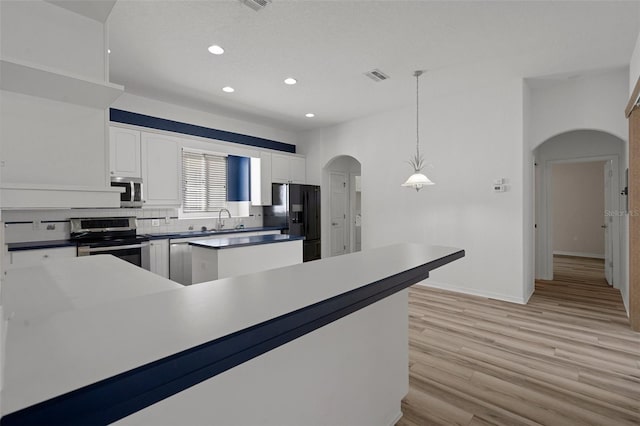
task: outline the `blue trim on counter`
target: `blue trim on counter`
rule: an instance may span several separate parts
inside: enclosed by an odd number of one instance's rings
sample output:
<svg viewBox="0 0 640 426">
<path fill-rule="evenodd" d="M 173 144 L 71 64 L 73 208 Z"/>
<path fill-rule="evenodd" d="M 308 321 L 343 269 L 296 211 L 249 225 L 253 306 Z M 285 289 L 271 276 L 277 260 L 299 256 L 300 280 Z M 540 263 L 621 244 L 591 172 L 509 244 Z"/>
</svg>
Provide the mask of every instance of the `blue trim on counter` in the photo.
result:
<svg viewBox="0 0 640 426">
<path fill-rule="evenodd" d="M 50 424 L 87 425 L 99 425 L 112 423 L 217 375 L 372 304 L 427 278 L 430 271 L 465 256 L 465 252 L 461 250 L 414 268 L 314 304 L 153 362 L 23 409 L 3 416 L 0 422 L 1 426 Z"/>
<path fill-rule="evenodd" d="M 194 241 L 189 243 L 190 245 L 209 249 L 226 249 L 274 243 L 296 241 L 306 239 L 302 236 L 294 236 L 286 234 L 272 234 L 268 235 L 254 236 L 215 239 Z"/>
<path fill-rule="evenodd" d="M 74 247 L 78 244 L 76 242 L 68 240 L 53 240 L 49 241 L 39 241 L 27 242 L 7 243 L 8 250 L 9 252 L 29 250 L 40 249 L 46 249 L 64 247 Z"/>
<path fill-rule="evenodd" d="M 131 112 L 112 108 L 110 108 L 110 121 L 177 133 L 230 142 L 245 145 L 291 153 L 296 153 L 296 146 L 294 145 L 268 139 L 200 126 Z"/>
<path fill-rule="evenodd" d="M 145 235 L 151 240 L 168 239 L 180 239 L 193 237 L 196 238 L 208 236 L 221 235 L 233 233 L 251 232 L 268 231 L 280 231 L 288 229 L 287 227 L 279 227 L 262 227 L 231 229 L 227 229 L 219 231 L 190 231 L 166 233 L 148 234 Z"/>
</svg>

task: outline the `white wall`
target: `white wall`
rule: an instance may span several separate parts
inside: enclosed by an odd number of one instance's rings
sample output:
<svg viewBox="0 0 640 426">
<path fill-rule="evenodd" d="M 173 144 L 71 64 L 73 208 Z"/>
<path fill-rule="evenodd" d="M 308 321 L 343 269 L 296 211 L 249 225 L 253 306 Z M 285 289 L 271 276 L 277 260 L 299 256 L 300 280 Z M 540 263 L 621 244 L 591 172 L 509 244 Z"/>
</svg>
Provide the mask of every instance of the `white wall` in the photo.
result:
<svg viewBox="0 0 640 426">
<path fill-rule="evenodd" d="M 534 193 L 536 182 L 535 158 L 532 151 L 526 148 L 530 145 L 531 129 L 531 114 L 532 102 L 531 89 L 525 80 L 523 84 L 523 146 L 524 146 L 522 159 L 523 163 L 523 261 L 524 268 L 523 275 L 523 298 L 527 302 L 535 290 L 535 206 L 535 198 L 530 195 Z"/>
<path fill-rule="evenodd" d="M 523 302 L 523 166 L 523 97 L 522 80 L 514 78 L 458 94 L 427 98 L 421 105 L 421 133 L 422 147 L 427 163 L 434 165 L 424 171 L 436 184 L 418 192 L 400 186 L 413 171 L 406 162 L 415 151 L 415 110 L 411 107 L 384 113 L 328 128 L 305 133 L 301 137 L 300 152 L 307 155 L 307 178 L 309 183 L 322 184 L 322 168 L 335 156 L 348 154 L 362 163 L 363 249 L 404 241 L 460 247 L 466 250 L 466 258 L 433 273 L 428 283 L 459 291 Z M 492 181 L 499 177 L 507 178 L 509 192 L 492 193 Z"/>
<path fill-rule="evenodd" d="M 602 227 L 604 220 L 605 201 L 604 196 L 604 161 L 596 162 L 562 163 L 552 164 L 552 204 L 553 226 L 553 247 L 554 253 L 604 258 L 605 250 L 604 231 Z"/>
<path fill-rule="evenodd" d="M 628 96 L 628 69 L 624 68 L 595 74 L 588 74 L 574 79 L 558 80 L 541 86 L 535 85 L 531 91 L 531 121 L 529 141 L 529 148 L 533 149 L 550 138 L 563 132 L 580 129 L 591 129 L 604 131 L 612 134 L 626 141 L 628 137 L 628 127 L 624 112 Z"/>
<path fill-rule="evenodd" d="M 629 74 L 629 79 L 628 94 L 631 95 L 635 87 L 637 81 L 640 77 L 640 33 L 637 39 L 636 44 L 630 59 Z"/>
</svg>

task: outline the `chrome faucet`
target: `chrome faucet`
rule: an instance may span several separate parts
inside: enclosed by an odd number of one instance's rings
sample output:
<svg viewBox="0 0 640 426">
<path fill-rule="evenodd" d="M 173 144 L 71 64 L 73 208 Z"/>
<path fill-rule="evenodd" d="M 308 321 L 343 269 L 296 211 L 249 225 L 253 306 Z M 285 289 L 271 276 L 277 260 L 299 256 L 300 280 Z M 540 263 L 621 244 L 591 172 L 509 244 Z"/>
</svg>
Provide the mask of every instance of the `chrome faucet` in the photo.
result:
<svg viewBox="0 0 640 426">
<path fill-rule="evenodd" d="M 225 208 L 222 208 L 219 212 L 218 223 L 217 221 L 217 226 L 216 230 L 220 231 L 221 230 L 223 229 L 224 225 L 224 224 L 221 217 L 223 212 L 225 212 L 227 213 L 229 218 L 232 218 L 232 216 L 229 210 Z"/>
</svg>

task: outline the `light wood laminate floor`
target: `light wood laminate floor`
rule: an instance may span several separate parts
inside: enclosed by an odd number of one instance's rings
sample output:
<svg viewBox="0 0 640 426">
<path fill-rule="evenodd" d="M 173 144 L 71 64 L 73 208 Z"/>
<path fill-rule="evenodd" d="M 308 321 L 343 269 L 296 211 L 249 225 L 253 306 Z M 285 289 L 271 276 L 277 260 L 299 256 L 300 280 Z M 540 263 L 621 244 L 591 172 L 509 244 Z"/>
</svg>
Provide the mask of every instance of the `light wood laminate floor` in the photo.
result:
<svg viewBox="0 0 640 426">
<path fill-rule="evenodd" d="M 604 278 L 602 260 L 558 257 L 555 263 L 554 281 L 537 281 L 534 294 L 526 306 L 418 286 L 411 287 L 409 299 L 410 389 L 402 404 L 403 417 L 396 426 L 431 425 L 559 425 L 640 425 L 640 334 L 631 332 L 619 291 L 608 286 Z"/>
</svg>

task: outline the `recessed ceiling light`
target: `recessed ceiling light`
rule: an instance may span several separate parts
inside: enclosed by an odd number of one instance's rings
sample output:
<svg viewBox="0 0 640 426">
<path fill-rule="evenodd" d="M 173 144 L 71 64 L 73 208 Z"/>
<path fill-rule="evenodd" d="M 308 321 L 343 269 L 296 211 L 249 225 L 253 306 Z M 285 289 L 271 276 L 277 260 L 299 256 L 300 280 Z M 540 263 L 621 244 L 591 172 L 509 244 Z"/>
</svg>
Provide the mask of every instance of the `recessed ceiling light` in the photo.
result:
<svg viewBox="0 0 640 426">
<path fill-rule="evenodd" d="M 107 51 L 109 55 L 111 53 L 111 49 L 109 49 Z"/>
<path fill-rule="evenodd" d="M 315 116 L 315 114 L 313 113 L 309 113 L 305 114 L 305 117 L 310 118 L 316 117 Z"/>
<path fill-rule="evenodd" d="M 231 87 L 227 86 L 222 89 L 224 92 L 231 93 L 235 91 L 235 89 Z"/>
<path fill-rule="evenodd" d="M 221 47 L 217 45 L 212 45 L 208 47 L 208 51 L 213 54 L 216 55 L 220 55 L 224 53 L 224 49 Z"/>
<path fill-rule="evenodd" d="M 293 78 L 289 77 L 284 80 L 284 83 L 288 85 L 293 85 L 297 83 L 297 80 Z"/>
</svg>

